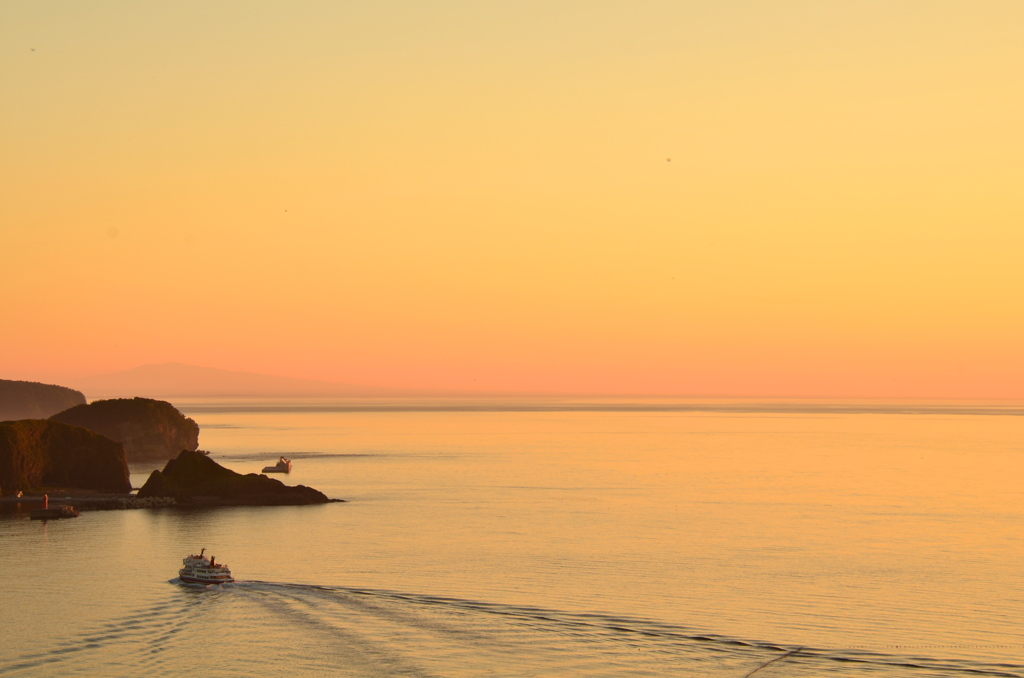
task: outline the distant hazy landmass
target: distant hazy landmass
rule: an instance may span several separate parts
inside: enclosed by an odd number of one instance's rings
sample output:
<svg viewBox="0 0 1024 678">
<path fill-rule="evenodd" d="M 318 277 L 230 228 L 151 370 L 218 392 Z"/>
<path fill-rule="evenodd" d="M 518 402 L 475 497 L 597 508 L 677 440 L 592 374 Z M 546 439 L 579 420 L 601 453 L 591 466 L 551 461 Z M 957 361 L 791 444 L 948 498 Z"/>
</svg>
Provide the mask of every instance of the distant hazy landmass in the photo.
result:
<svg viewBox="0 0 1024 678">
<path fill-rule="evenodd" d="M 86 403 L 84 394 L 68 387 L 24 381 L 0 380 L 0 420 L 43 419 L 74 406 Z"/>
<path fill-rule="evenodd" d="M 82 390 L 90 399 L 114 397 L 143 396 L 153 398 L 192 396 L 373 396 L 399 395 L 400 391 L 313 380 L 300 379 L 185 365 L 177 362 L 141 366 L 124 371 L 88 378 L 74 380 L 74 385 Z"/>
</svg>

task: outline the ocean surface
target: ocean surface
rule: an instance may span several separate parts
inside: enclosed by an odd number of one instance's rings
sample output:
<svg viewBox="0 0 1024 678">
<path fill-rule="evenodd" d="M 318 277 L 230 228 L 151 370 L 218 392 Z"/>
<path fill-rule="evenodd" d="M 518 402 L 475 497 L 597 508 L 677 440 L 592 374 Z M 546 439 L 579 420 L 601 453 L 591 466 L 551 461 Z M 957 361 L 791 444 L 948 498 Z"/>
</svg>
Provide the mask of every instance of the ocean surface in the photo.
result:
<svg viewBox="0 0 1024 678">
<path fill-rule="evenodd" d="M 489 401 L 179 400 L 173 402 L 201 425 L 200 443 L 216 461 L 239 472 L 257 472 L 283 454 L 295 462 L 286 483 L 310 485 L 347 502 L 322 506 L 89 512 L 74 520 L 40 522 L 12 512 L 0 517 L 0 675 L 7 676 L 252 676 L 752 676 L 1013 676 L 1024 677 L 1024 403 L 493 400 Z M 239 582 L 219 588 L 175 584 L 182 557 L 204 548 L 229 566 Z M 131 481 L 140 487 L 154 466 L 135 466 Z"/>
</svg>

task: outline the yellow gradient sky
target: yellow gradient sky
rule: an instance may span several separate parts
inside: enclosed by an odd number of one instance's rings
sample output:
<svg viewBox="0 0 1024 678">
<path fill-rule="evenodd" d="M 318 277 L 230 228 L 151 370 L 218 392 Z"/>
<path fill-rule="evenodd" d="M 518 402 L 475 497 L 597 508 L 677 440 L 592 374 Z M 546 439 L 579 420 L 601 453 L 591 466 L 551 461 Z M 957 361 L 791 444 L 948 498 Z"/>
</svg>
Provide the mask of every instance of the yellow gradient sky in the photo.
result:
<svg viewBox="0 0 1024 678">
<path fill-rule="evenodd" d="M 0 377 L 48 381 L 165 361 L 372 385 L 422 388 L 610 393 L 1024 398 L 1024 3 L 1015 1 L 697 2 L 516 1 L 36 2 L 14 0 L 0 5 Z"/>
</svg>

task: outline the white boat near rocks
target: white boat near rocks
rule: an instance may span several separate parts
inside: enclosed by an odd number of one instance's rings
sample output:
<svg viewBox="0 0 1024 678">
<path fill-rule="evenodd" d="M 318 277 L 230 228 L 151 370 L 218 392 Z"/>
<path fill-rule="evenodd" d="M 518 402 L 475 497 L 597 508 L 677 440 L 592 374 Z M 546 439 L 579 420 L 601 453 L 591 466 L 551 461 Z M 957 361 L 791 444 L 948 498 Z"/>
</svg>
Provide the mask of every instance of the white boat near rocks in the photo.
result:
<svg viewBox="0 0 1024 678">
<path fill-rule="evenodd" d="M 268 466 L 263 468 L 262 473 L 289 473 L 292 467 L 292 462 L 288 459 L 282 456 L 274 466 Z"/>
</svg>

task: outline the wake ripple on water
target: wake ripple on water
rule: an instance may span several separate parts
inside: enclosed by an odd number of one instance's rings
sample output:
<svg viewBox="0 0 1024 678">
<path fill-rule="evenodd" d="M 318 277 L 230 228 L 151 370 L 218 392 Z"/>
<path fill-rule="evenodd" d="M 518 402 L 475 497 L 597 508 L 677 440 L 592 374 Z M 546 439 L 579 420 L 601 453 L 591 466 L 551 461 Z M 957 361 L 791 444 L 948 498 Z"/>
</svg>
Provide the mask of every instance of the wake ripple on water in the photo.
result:
<svg viewBox="0 0 1024 678">
<path fill-rule="evenodd" d="M 661 622 L 593 613 L 588 614 L 382 590 L 249 581 L 222 588 L 177 587 L 164 601 L 76 635 L 48 651 L 24 654 L 0 665 L 0 675 L 129 675 L 168 676 L 194 670 L 208 677 L 246 675 L 418 676 L 423 678 L 477 676 L 697 676 L 738 678 L 784 676 L 919 676 L 923 678 L 979 675 L 1024 678 L 1024 665 L 990 664 L 932 657 L 807 647 L 799 648 L 708 634 Z"/>
</svg>

